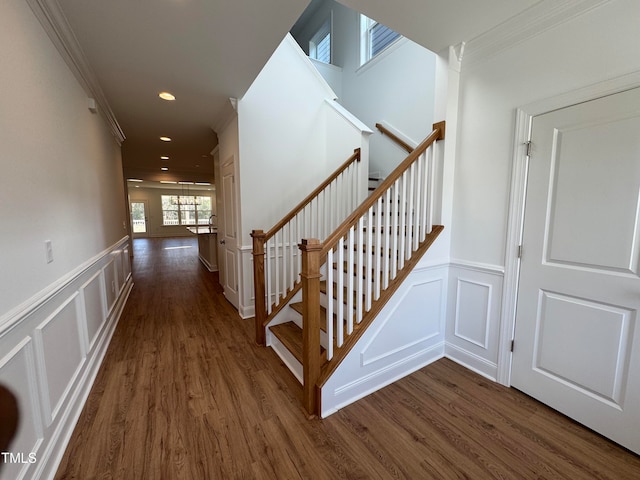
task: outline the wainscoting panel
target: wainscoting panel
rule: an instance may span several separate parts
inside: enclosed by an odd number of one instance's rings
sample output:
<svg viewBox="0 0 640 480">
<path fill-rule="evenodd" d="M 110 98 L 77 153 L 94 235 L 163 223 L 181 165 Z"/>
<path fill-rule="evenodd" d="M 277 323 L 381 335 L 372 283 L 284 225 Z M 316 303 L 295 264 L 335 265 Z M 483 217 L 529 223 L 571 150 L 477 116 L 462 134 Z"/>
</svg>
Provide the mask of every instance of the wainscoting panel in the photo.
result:
<svg viewBox="0 0 640 480">
<path fill-rule="evenodd" d="M 450 264 L 448 312 L 446 335 L 446 356 L 459 363 L 483 375 L 495 380 L 497 375 L 497 362 L 499 343 L 500 314 L 502 286 L 504 273 L 502 267 L 469 263 L 469 262 L 454 261 Z"/>
<path fill-rule="evenodd" d="M 395 357 L 399 358 L 408 354 L 410 355 L 428 346 L 431 339 L 438 336 L 441 332 L 440 327 L 443 288 L 447 288 L 442 279 L 434 279 L 420 283 L 414 283 L 406 290 L 393 311 L 385 318 L 369 343 L 365 345 L 361 354 L 361 365 L 366 366 L 377 363 L 384 363 Z M 418 323 L 409 320 L 415 318 L 422 318 Z M 404 328 L 398 328 L 398 323 L 404 326 Z"/>
<path fill-rule="evenodd" d="M 16 397 L 20 413 L 19 430 L 10 447 L 10 453 L 26 453 L 27 457 L 29 453 L 35 453 L 37 457 L 42 440 L 42 433 L 43 429 L 39 407 L 37 382 L 33 358 L 33 343 L 30 337 L 26 337 L 0 359 L 0 383 L 8 387 Z M 24 479 L 30 464 L 15 463 L 4 463 L 1 468 L 0 479 Z M 0 341 L 0 351 L 4 352 L 8 342 Z"/>
<path fill-rule="evenodd" d="M 343 407 L 419 369 L 444 356 L 445 329 L 447 290 L 447 266 L 416 268 L 400 287 L 334 374 L 322 388 L 322 417 L 326 417 Z"/>
<path fill-rule="evenodd" d="M 109 262 L 103 269 L 106 289 L 105 290 L 108 311 L 111 311 L 116 301 L 118 288 L 117 287 L 117 270 L 115 258 L 114 259 L 113 255 Z"/>
<path fill-rule="evenodd" d="M 240 316 L 244 319 L 255 317 L 254 281 L 253 283 L 253 261 L 252 246 L 243 246 L 238 248 L 238 257 L 240 260 L 240 274 L 239 283 L 240 287 L 239 296 L 239 304 L 238 311 Z"/>
<path fill-rule="evenodd" d="M 84 361 L 84 351 L 79 320 L 80 312 L 78 305 L 79 293 L 74 293 L 61 307 L 37 327 L 34 332 L 37 371 L 43 396 L 42 400 L 45 425 L 47 428 L 56 417 L 65 398 Z"/>
<path fill-rule="evenodd" d="M 5 461 L 0 472 L 0 480 L 53 478 L 76 422 L 81 412 L 133 284 L 126 237 L 89 260 L 20 306 L 0 319 L 0 382 L 17 396 L 20 412 L 19 430 L 8 451 L 16 461 Z"/>
<path fill-rule="evenodd" d="M 118 256 L 117 268 L 118 274 L 118 294 L 120 294 L 125 285 L 126 280 L 129 275 L 130 271 L 130 260 L 128 247 L 126 248 L 121 248 L 114 253 Z"/>
<path fill-rule="evenodd" d="M 492 293 L 492 285 L 458 277 L 457 281 L 455 318 L 454 327 L 454 335 L 458 338 L 472 343 L 486 350 L 489 338 L 490 312 Z"/>
<path fill-rule="evenodd" d="M 85 313 L 86 330 L 87 336 L 86 341 L 88 345 L 87 351 L 93 350 L 98 334 L 106 316 L 105 300 L 102 295 L 105 289 L 104 284 L 104 278 L 102 272 L 96 272 L 81 288 L 80 292 L 83 297 Z"/>
</svg>

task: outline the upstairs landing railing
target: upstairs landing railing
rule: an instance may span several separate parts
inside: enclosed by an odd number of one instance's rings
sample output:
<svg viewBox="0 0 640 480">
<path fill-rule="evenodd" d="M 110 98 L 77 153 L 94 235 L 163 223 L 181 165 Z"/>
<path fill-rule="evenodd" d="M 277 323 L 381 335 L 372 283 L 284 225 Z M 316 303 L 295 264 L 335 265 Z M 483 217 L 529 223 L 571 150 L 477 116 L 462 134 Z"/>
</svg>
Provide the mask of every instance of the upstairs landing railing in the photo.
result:
<svg viewBox="0 0 640 480">
<path fill-rule="evenodd" d="M 347 160 L 279 222 L 266 233 L 262 230 L 253 230 L 251 234 L 253 241 L 253 261 L 255 304 L 255 332 L 257 345 L 265 345 L 265 325 L 283 308 L 301 287 L 300 278 L 302 260 L 297 247 L 301 238 L 326 238 L 355 209 L 364 195 L 362 183 L 368 172 L 361 172 L 361 151 L 359 147 Z"/>
</svg>

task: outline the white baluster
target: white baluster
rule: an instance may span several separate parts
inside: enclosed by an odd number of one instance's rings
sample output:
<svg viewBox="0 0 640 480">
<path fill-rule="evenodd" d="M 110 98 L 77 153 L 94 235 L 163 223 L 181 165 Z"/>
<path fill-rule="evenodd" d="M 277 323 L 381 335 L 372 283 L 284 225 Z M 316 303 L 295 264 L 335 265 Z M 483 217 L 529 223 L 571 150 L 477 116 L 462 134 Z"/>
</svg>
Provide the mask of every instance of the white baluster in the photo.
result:
<svg viewBox="0 0 640 480">
<path fill-rule="evenodd" d="M 327 338 L 327 359 L 330 360 L 333 355 L 333 322 L 328 319 L 333 319 L 333 298 L 332 294 L 333 290 L 333 273 L 334 275 L 333 266 L 333 249 L 330 249 L 327 254 L 327 259 L 326 266 L 327 272 L 326 276 L 327 304 L 326 312 L 327 318 L 326 330 Z M 339 271 L 337 273 L 339 276 Z"/>
<path fill-rule="evenodd" d="M 391 196 L 392 190 L 390 187 L 384 194 L 384 235 L 382 255 L 383 255 L 383 277 L 382 288 L 384 289 L 388 288 L 390 275 L 390 256 L 391 254 L 390 249 L 391 219 L 392 211 Z"/>
<path fill-rule="evenodd" d="M 382 217 L 383 213 L 382 204 L 382 197 L 379 197 L 376 204 L 377 211 L 376 214 L 376 220 L 375 241 L 372 246 L 372 251 L 375 260 L 374 263 L 374 300 L 376 300 L 380 297 L 381 289 L 381 267 L 382 231 Z"/>
<path fill-rule="evenodd" d="M 402 175 L 401 180 L 402 184 L 400 206 L 399 231 L 398 233 L 399 241 L 398 269 L 400 270 L 404 267 L 405 255 L 405 246 L 406 224 L 407 186 L 407 172 L 405 171 Z"/>
<path fill-rule="evenodd" d="M 407 222 L 405 233 L 406 243 L 405 259 L 408 260 L 411 258 L 412 250 L 412 237 L 414 233 L 414 206 L 415 184 L 416 180 L 415 175 L 415 161 L 409 169 L 408 174 L 409 190 L 408 197 L 409 205 L 408 203 Z"/>
<path fill-rule="evenodd" d="M 341 347 L 344 341 L 344 300 L 343 296 L 344 280 L 345 274 L 342 273 L 345 271 L 344 254 L 344 239 L 340 238 L 337 249 L 337 271 L 336 312 L 336 331 L 337 335 L 336 342 L 338 347 Z M 347 264 L 346 272 L 347 278 L 352 272 Z M 327 322 L 333 323 L 333 316 L 327 315 Z M 330 303 L 333 304 L 333 291 L 331 288 L 330 297 Z"/>
<path fill-rule="evenodd" d="M 392 251 L 391 262 L 392 266 L 391 271 L 392 272 L 391 279 L 394 279 L 397 275 L 399 252 L 398 245 L 400 205 L 400 181 L 399 179 L 394 182 L 392 199 L 393 203 L 392 216 L 392 228 L 391 232 L 392 244 Z"/>
<path fill-rule="evenodd" d="M 427 211 L 426 232 L 427 234 L 431 233 L 433 224 L 434 190 L 435 183 L 434 172 L 436 141 L 428 151 L 428 177 L 427 182 L 428 186 L 427 199 L 427 205 L 426 207 Z"/>
<path fill-rule="evenodd" d="M 363 260 L 364 240 L 364 217 L 360 217 L 358 221 L 357 234 L 357 245 L 356 254 L 357 258 L 356 265 L 356 273 L 355 277 L 356 285 L 356 322 L 360 323 L 363 317 L 363 301 L 364 295 L 363 290 L 362 275 L 364 264 Z"/>
<path fill-rule="evenodd" d="M 349 270 L 347 278 L 347 288 L 346 292 L 347 298 L 347 307 L 346 311 L 347 319 L 347 334 L 351 334 L 353 330 L 354 300 L 354 276 L 356 271 L 354 263 L 354 239 L 355 233 L 353 225 L 349 230 L 348 234 L 347 249 L 348 249 L 347 262 L 349 266 Z"/>
<path fill-rule="evenodd" d="M 373 284 L 371 276 L 372 276 L 373 262 L 372 264 L 373 256 L 372 246 L 373 240 L 373 206 L 367 210 L 366 248 L 365 269 L 364 277 L 365 279 L 365 287 L 366 309 L 367 313 L 371 309 L 372 303 Z M 357 275 L 362 276 L 362 272 L 360 270 Z"/>
<path fill-rule="evenodd" d="M 267 314 L 270 314 L 272 310 L 273 299 L 272 292 L 272 267 L 271 250 L 273 241 L 271 237 L 266 243 L 266 253 L 265 272 L 266 280 L 267 302 Z"/>
<path fill-rule="evenodd" d="M 274 260 L 275 282 L 276 306 L 280 303 L 280 268 L 279 253 L 279 249 L 278 232 L 276 232 L 274 236 Z"/>
<path fill-rule="evenodd" d="M 426 186 L 423 181 L 423 155 L 420 155 L 417 160 L 416 188 L 415 197 L 415 226 L 413 238 L 413 250 L 417 250 L 420 242 L 422 241 L 422 232 L 424 228 L 424 225 L 421 219 L 422 213 L 422 191 L 425 190 Z"/>
</svg>

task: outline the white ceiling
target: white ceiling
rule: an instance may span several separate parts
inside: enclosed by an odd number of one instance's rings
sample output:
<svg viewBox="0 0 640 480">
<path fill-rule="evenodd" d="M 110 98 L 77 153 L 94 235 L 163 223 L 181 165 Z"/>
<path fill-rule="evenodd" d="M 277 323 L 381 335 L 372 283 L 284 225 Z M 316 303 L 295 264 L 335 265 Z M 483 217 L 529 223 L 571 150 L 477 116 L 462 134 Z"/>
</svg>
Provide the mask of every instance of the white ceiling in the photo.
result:
<svg viewBox="0 0 640 480">
<path fill-rule="evenodd" d="M 209 181 L 213 174 L 211 151 L 218 141 L 211 128 L 224 119 L 230 112 L 230 97 L 241 98 L 271 54 L 308 5 L 308 0 L 112 0 L 105 1 L 57 0 L 108 103 L 126 137 L 122 147 L 126 175 L 151 180 L 171 179 L 199 181 Z M 472 39 L 534 4 L 537 0 L 342 0 L 346 6 L 364 13 L 434 51 Z M 156 94 L 166 90 L 178 97 L 174 103 L 160 100 Z M 172 143 L 160 142 L 161 134 L 173 137 Z M 160 172 L 160 165 L 169 166 L 169 172 Z M 160 161 L 161 154 L 170 156 L 170 161 Z M 36 0 L 50 4 L 56 0 Z"/>
</svg>

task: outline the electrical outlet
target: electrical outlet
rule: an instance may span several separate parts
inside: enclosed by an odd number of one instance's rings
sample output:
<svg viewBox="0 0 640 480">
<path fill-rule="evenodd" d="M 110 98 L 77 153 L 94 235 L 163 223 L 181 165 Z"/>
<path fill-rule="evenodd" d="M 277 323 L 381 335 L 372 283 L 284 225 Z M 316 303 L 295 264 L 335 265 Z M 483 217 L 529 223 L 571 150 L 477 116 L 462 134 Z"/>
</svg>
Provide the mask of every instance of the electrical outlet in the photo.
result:
<svg viewBox="0 0 640 480">
<path fill-rule="evenodd" d="M 47 263 L 52 263 L 53 261 L 53 255 L 52 244 L 51 240 L 47 240 L 45 241 L 46 255 L 46 259 Z"/>
</svg>

